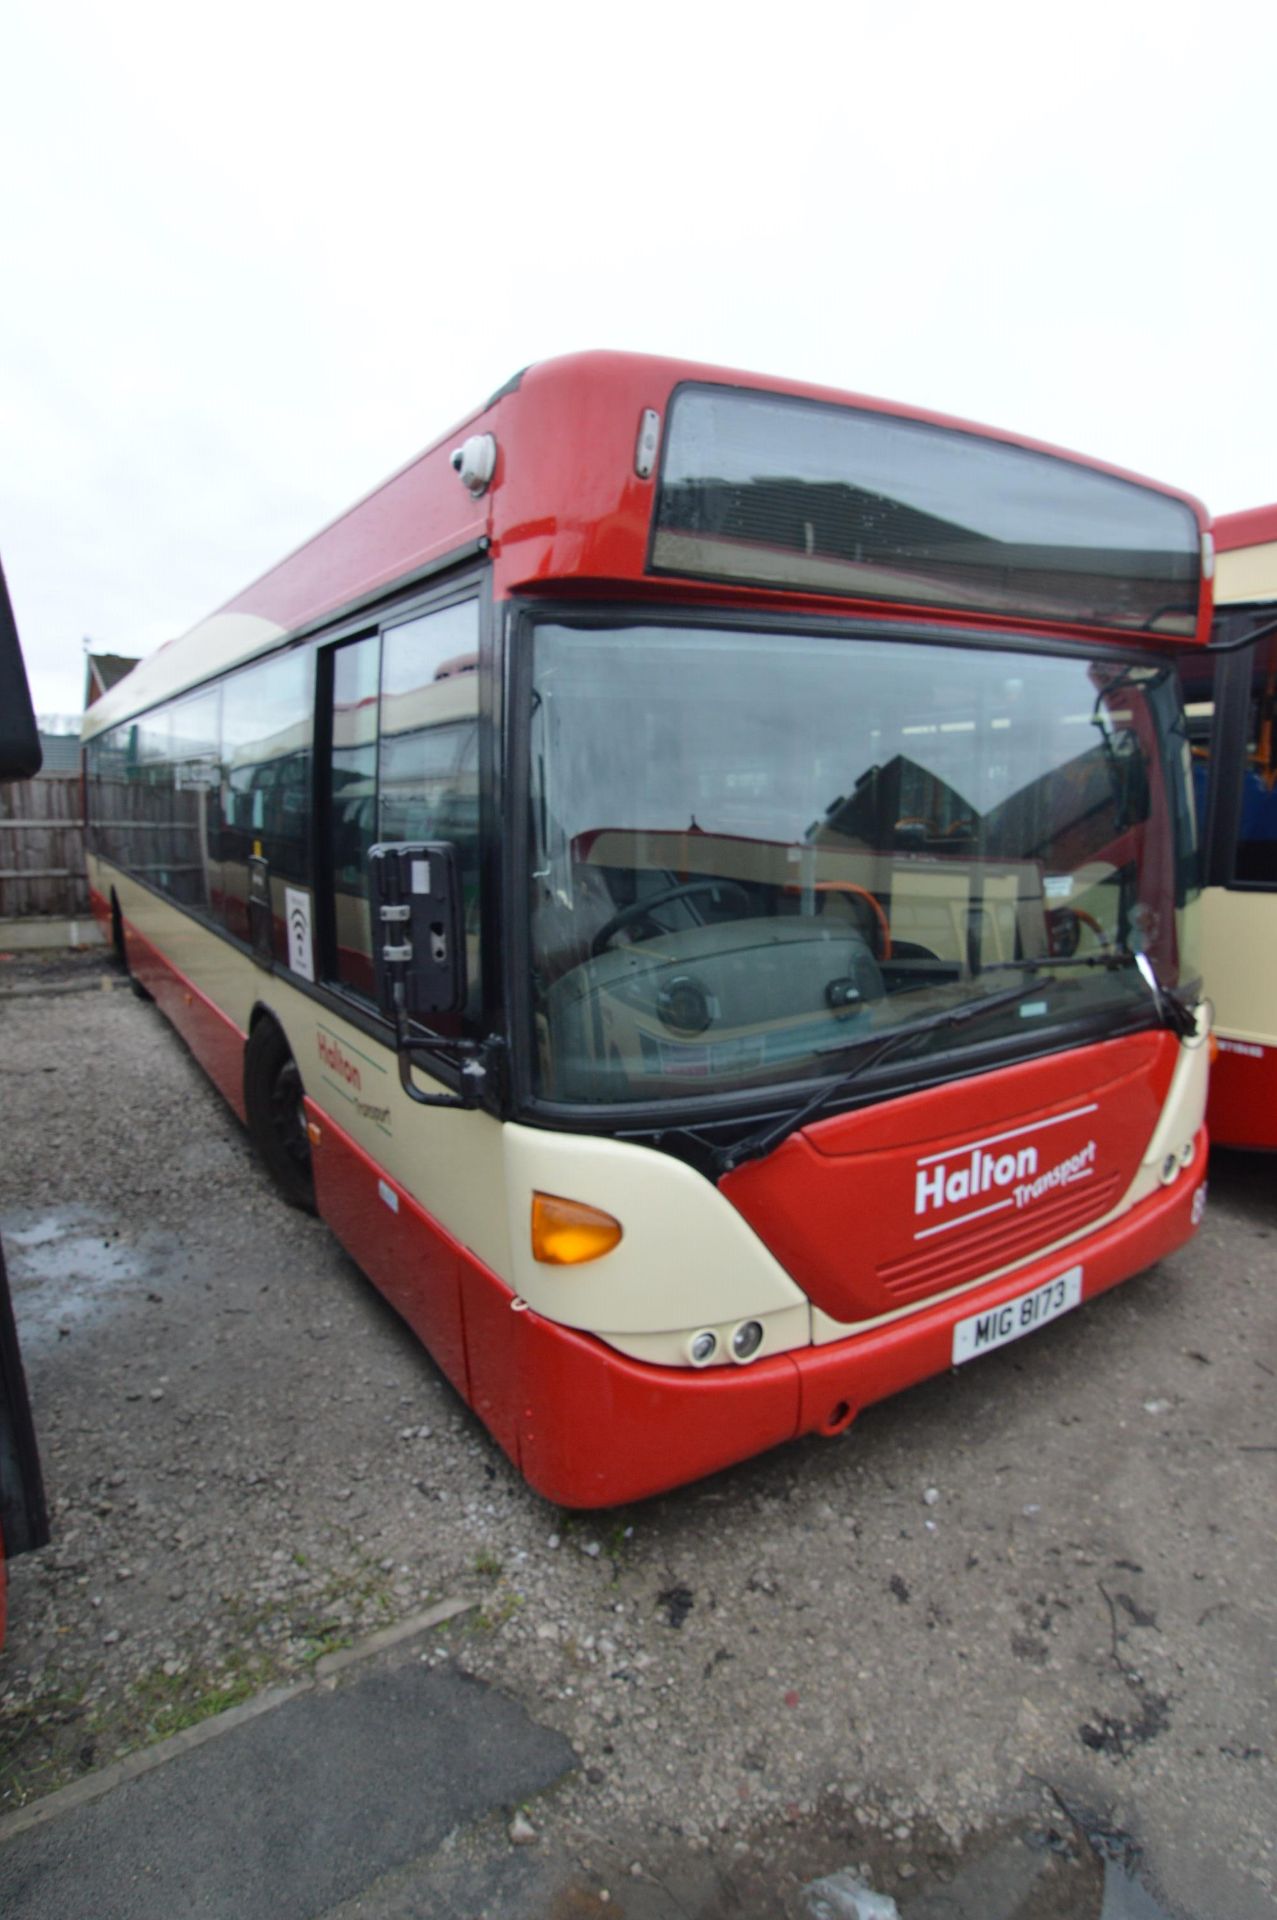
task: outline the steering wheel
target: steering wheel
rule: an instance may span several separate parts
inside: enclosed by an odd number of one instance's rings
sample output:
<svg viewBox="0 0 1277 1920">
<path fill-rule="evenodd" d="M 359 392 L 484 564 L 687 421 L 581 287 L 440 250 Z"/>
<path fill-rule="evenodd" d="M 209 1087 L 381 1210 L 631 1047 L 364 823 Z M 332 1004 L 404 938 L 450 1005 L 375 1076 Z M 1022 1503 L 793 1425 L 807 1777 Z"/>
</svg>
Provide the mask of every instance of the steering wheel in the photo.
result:
<svg viewBox="0 0 1277 1920">
<path fill-rule="evenodd" d="M 628 925 L 647 916 L 650 911 L 674 901 L 709 892 L 732 894 L 747 912 L 753 903 L 745 888 L 734 881 L 708 878 L 682 884 L 635 901 L 615 914 L 596 932 L 591 943 L 591 957 L 599 957 L 605 950 L 615 934 Z"/>
</svg>

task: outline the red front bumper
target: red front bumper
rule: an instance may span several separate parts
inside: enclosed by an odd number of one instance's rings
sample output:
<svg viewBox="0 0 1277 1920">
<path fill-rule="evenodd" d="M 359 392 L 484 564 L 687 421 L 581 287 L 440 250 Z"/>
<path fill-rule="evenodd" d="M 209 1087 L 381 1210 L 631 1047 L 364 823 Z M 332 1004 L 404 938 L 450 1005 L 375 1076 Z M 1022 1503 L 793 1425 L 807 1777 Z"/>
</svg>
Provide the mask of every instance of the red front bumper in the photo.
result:
<svg viewBox="0 0 1277 1920">
<path fill-rule="evenodd" d="M 975 1311 L 993 1308 L 1076 1265 L 1083 1268 L 1083 1299 L 1101 1293 L 1183 1245 L 1194 1232 L 1193 1203 L 1205 1175 L 1208 1137 L 1201 1131 L 1190 1167 L 1131 1211 L 1051 1256 L 1032 1260 L 997 1282 L 924 1306 L 873 1330 L 744 1366 L 699 1370 L 656 1367 L 627 1358 L 594 1337 L 546 1320 L 516 1300 L 509 1287 L 398 1189 L 393 1212 L 384 1204 L 385 1177 L 327 1115 L 312 1114 L 319 1124 L 315 1158 L 320 1209 L 354 1256 L 418 1332 L 530 1484 L 546 1498 L 568 1508 L 601 1508 L 641 1499 L 702 1477 L 801 1434 L 840 1431 L 863 1408 L 950 1367 L 954 1324 Z"/>
</svg>

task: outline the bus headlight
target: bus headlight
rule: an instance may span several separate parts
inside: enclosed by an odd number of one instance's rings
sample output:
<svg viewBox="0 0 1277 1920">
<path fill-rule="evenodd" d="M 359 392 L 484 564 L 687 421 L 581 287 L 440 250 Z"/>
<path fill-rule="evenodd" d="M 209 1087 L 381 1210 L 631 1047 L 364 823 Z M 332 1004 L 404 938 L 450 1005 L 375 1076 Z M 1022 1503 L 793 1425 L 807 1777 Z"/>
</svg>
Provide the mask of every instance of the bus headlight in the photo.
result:
<svg viewBox="0 0 1277 1920">
<path fill-rule="evenodd" d="M 689 1343 L 688 1351 L 691 1362 L 694 1366 L 705 1366 L 712 1360 L 717 1349 L 717 1336 L 713 1331 L 705 1330 L 694 1335 Z"/>
<path fill-rule="evenodd" d="M 732 1335 L 731 1346 L 733 1358 L 740 1362 L 746 1362 L 758 1352 L 763 1340 L 763 1328 L 757 1320 L 749 1320 L 738 1326 Z"/>
</svg>

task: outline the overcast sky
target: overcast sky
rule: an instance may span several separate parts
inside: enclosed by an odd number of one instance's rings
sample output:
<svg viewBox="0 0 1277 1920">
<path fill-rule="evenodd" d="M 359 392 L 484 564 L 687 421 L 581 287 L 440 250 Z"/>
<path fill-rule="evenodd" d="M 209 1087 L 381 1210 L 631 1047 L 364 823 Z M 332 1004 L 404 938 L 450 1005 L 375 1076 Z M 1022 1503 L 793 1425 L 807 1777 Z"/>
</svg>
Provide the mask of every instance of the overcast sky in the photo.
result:
<svg viewBox="0 0 1277 1920">
<path fill-rule="evenodd" d="M 1076 448 L 1196 492 L 1217 513 L 1277 499 L 1277 305 L 1272 108 L 1277 12 L 1228 0 L 1074 0 L 1060 7 L 898 0 L 892 5 L 523 5 L 518 8 L 220 0 L 216 7 L 10 0 L 0 158 L 7 271 L 0 318 L 0 546 L 40 713 L 79 711 L 85 635 L 101 650 L 142 654 L 212 610 L 533 359 L 595 345 L 678 354 L 934 407 Z"/>
</svg>

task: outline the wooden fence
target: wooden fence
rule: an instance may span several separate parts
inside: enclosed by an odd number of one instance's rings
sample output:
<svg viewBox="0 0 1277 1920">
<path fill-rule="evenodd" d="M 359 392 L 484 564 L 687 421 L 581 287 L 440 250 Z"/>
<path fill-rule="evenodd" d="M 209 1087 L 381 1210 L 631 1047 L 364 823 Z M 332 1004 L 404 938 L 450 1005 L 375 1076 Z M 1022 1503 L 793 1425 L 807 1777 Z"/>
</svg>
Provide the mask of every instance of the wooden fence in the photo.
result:
<svg viewBox="0 0 1277 1920">
<path fill-rule="evenodd" d="M 0 782 L 0 920 L 39 917 L 77 918 L 89 915 L 89 901 L 85 865 L 82 787 L 79 773 L 42 774 L 25 782 Z"/>
</svg>

